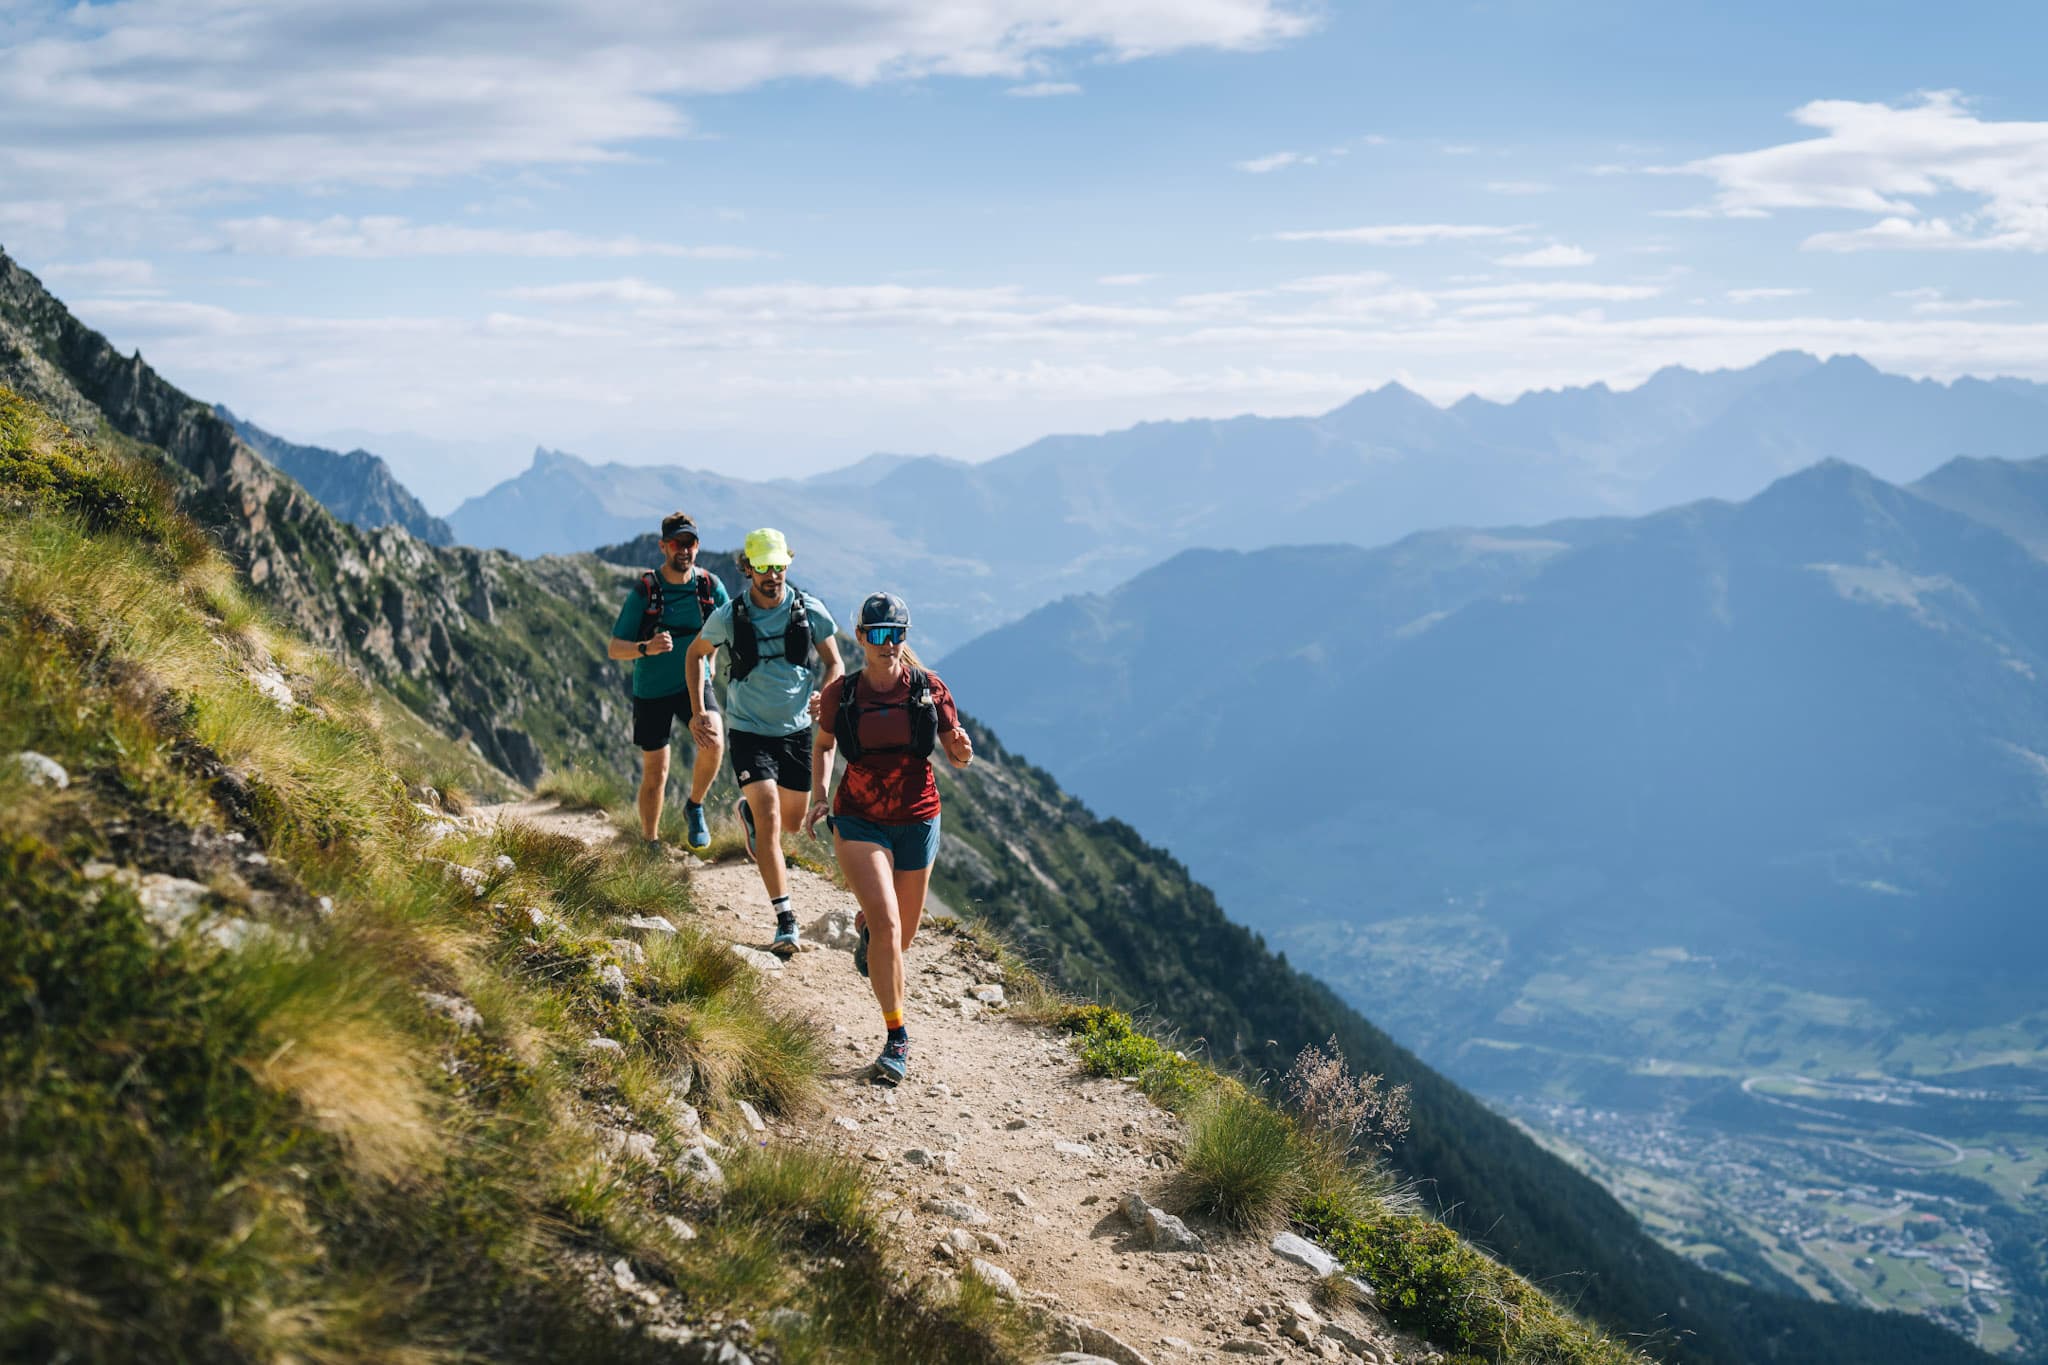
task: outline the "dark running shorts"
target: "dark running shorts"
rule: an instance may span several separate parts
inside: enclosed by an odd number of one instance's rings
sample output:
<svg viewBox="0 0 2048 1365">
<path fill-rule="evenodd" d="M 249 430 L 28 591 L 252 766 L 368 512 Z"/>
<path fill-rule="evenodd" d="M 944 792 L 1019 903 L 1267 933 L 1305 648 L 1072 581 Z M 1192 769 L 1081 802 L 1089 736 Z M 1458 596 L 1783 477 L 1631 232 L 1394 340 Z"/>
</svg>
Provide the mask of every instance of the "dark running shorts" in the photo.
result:
<svg viewBox="0 0 2048 1365">
<path fill-rule="evenodd" d="M 880 844 L 890 851 L 894 870 L 900 872 L 923 870 L 934 865 L 940 844 L 940 817 L 905 823 L 879 823 L 851 816 L 832 816 L 832 829 L 843 840 Z"/>
<path fill-rule="evenodd" d="M 650 698 L 633 697 L 633 742 L 642 751 L 662 750 L 669 746 L 673 722 L 680 719 L 686 729 L 694 714 L 688 691 L 685 689 L 667 696 Z M 708 712 L 717 713 L 719 709 L 715 696 L 707 697 L 705 708 Z"/>
<path fill-rule="evenodd" d="M 742 788 L 768 779 L 783 789 L 809 792 L 812 778 L 812 730 L 808 726 L 796 733 L 784 736 L 766 736 L 738 730 L 730 731 L 727 736 L 728 748 L 737 785 Z"/>
</svg>

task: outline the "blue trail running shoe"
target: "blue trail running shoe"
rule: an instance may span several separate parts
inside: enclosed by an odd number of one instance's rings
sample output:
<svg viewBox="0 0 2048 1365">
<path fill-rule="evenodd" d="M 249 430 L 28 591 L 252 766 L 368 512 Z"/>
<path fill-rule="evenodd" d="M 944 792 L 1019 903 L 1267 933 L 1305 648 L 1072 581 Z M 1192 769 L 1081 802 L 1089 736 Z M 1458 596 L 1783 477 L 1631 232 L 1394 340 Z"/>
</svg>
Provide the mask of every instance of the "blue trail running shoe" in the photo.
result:
<svg viewBox="0 0 2048 1365">
<path fill-rule="evenodd" d="M 736 814 L 744 829 L 747 852 L 750 859 L 757 857 L 755 825 L 750 806 L 743 796 L 736 802 Z"/>
<path fill-rule="evenodd" d="M 899 1085 L 906 1078 L 909 1044 L 907 1035 L 901 1041 L 887 1041 L 881 1053 L 871 1067 L 871 1078 L 875 1083 L 891 1087 Z"/>
<path fill-rule="evenodd" d="M 864 921 L 858 927 L 858 943 L 853 955 L 854 964 L 858 973 L 865 978 L 869 976 L 869 951 L 870 933 Z"/>
<path fill-rule="evenodd" d="M 684 809 L 686 828 L 686 842 L 691 851 L 702 852 L 710 846 L 710 834 L 707 816 L 701 803 L 687 802 Z"/>
<path fill-rule="evenodd" d="M 786 960 L 792 957 L 800 950 L 801 944 L 796 924 L 792 921 L 787 927 L 778 927 L 768 950 L 775 955 Z"/>
</svg>

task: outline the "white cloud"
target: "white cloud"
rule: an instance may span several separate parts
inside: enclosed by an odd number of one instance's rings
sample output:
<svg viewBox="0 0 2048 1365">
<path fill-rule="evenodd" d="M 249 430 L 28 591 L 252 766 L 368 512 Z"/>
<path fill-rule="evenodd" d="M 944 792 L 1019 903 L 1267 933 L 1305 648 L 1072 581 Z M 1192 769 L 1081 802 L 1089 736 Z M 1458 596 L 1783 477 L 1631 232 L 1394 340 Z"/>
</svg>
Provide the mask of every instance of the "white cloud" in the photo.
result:
<svg viewBox="0 0 2048 1365">
<path fill-rule="evenodd" d="M 1663 294 L 1662 288 L 1654 285 L 1611 285 L 1583 282 L 1525 282 L 1462 288 L 1444 292 L 1442 298 L 1493 301 L 1572 302 L 1622 302 L 1647 300 Z"/>
<path fill-rule="evenodd" d="M 1368 226 L 1344 229 L 1291 230 L 1272 234 L 1279 241 L 1319 241 L 1395 247 L 1417 246 L 1438 242 L 1510 238 L 1527 231 L 1530 225 L 1501 226 L 1481 225 L 1412 224 Z"/>
<path fill-rule="evenodd" d="M 520 287 L 506 291 L 506 296 L 524 301 L 573 305 L 603 302 L 631 305 L 676 303 L 678 296 L 673 290 L 636 278 L 628 277 L 610 280 L 566 283 L 553 285 Z"/>
<path fill-rule="evenodd" d="M 1127 287 L 1143 285 L 1156 279 L 1158 275 L 1147 273 L 1126 273 L 1100 276 L 1097 280 L 1098 284 L 1114 287 Z"/>
<path fill-rule="evenodd" d="M 1893 297 L 1912 302 L 1911 311 L 1917 315 L 1957 315 L 1999 310 L 2017 306 L 2017 300 L 1980 298 L 1958 299 L 1948 298 L 1943 290 L 1930 286 L 1893 291 Z"/>
<path fill-rule="evenodd" d="M 1741 303 L 1778 300 L 1811 294 L 1810 287 L 1751 287 L 1728 290 L 1725 296 L 1730 302 Z"/>
<path fill-rule="evenodd" d="M 1491 193 L 1510 196 L 1528 196 L 1546 194 L 1554 191 L 1555 186 L 1545 182 L 1529 180 L 1494 180 L 1485 183 L 1484 188 Z"/>
<path fill-rule="evenodd" d="M 1982 249 L 2048 251 L 2048 122 L 1988 121 L 1975 117 L 1957 92 L 1931 92 L 1905 107 L 1844 100 L 1815 100 L 1793 111 L 1795 121 L 1821 131 L 1819 136 L 1754 151 L 1707 157 L 1668 170 L 1712 178 L 1718 185 L 1712 210 L 1725 215 L 1760 214 L 1782 209 L 1835 210 L 1867 214 L 1878 220 L 1864 228 L 1819 232 L 1805 241 L 1809 249 L 1848 251 L 1877 249 L 1952 250 Z M 1974 202 L 1965 212 L 1932 217 L 1929 202 L 1945 195 L 1962 195 Z"/>
<path fill-rule="evenodd" d="M 1594 253 L 1575 246 L 1554 243 L 1545 247 L 1494 259 L 1493 263 L 1504 267 L 1525 268 L 1565 268 L 1592 265 L 1597 259 Z"/>
<path fill-rule="evenodd" d="M 1309 31 L 1314 10 L 1298 0 L 1098 0 L 958 0 L 939 8 L 919 0 L 762 0 L 746 5 L 634 5 L 621 0 L 529 0 L 516 7 L 321 0 L 116 0 L 96 5 L 13 7 L 0 51 L 0 178 L 15 199 L 62 196 L 69 202 L 144 202 L 212 187 L 390 185 L 495 169 L 617 161 L 638 140 L 682 137 L 691 127 L 675 99 L 745 90 L 778 80 L 829 80 L 859 86 L 943 76 L 1033 81 L 1056 55 L 1125 61 L 1192 49 L 1239 51 L 1268 47 Z"/>
<path fill-rule="evenodd" d="M 1292 151 L 1284 151 L 1233 163 L 1235 170 L 1253 174 L 1264 174 L 1291 166 L 1316 164 L 1317 156 L 1310 154 L 1304 154 Z"/>
<path fill-rule="evenodd" d="M 751 248 L 720 245 L 691 246 L 649 241 L 629 236 L 597 238 L 555 230 L 525 231 L 446 225 L 416 225 L 402 218 L 384 216 L 338 217 L 316 220 L 265 217 L 225 221 L 217 225 L 218 241 L 199 244 L 245 255 L 378 259 L 421 256 L 486 255 L 544 258 L 655 256 L 713 260 L 751 260 L 767 254 Z"/>
<path fill-rule="evenodd" d="M 1046 98 L 1078 95 L 1084 92 L 1079 84 L 1067 82 L 1041 81 L 1007 88 L 1003 93 L 1008 96 L 1022 98 Z"/>
</svg>

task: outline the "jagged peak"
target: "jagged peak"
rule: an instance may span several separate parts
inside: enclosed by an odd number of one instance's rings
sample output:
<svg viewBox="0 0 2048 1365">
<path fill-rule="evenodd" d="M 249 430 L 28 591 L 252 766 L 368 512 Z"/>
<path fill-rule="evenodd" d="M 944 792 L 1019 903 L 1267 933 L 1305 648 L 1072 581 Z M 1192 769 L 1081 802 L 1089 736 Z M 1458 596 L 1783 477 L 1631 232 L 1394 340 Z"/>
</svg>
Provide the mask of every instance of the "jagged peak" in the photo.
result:
<svg viewBox="0 0 2048 1365">
<path fill-rule="evenodd" d="M 537 445 L 528 472 L 541 473 L 559 470 L 576 471 L 586 471 L 592 468 L 587 462 L 568 452 Z"/>
</svg>

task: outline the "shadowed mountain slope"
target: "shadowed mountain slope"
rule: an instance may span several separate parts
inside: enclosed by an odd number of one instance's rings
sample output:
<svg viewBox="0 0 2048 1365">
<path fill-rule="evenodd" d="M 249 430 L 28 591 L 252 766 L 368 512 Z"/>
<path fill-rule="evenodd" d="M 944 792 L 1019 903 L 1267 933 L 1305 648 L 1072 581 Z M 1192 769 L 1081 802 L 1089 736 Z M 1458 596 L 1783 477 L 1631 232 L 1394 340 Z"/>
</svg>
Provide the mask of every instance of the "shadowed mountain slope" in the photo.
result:
<svg viewBox="0 0 2048 1365">
<path fill-rule="evenodd" d="M 360 448 L 345 453 L 289 442 L 216 405 L 214 413 L 229 423 L 250 446 L 299 483 L 337 517 L 364 531 L 391 525 L 401 526 L 428 544 L 447 547 L 454 543 L 453 533 L 442 519 L 432 516 L 394 476 L 382 458 Z"/>
</svg>

